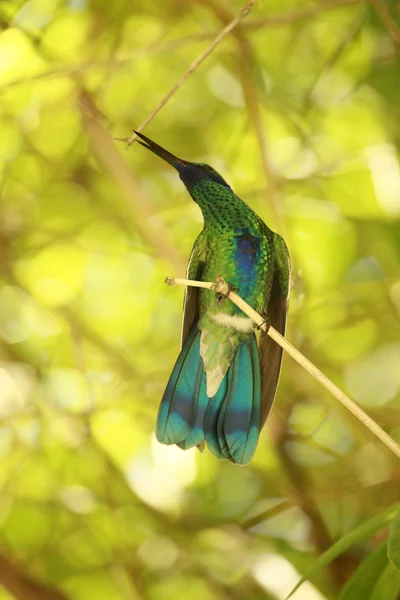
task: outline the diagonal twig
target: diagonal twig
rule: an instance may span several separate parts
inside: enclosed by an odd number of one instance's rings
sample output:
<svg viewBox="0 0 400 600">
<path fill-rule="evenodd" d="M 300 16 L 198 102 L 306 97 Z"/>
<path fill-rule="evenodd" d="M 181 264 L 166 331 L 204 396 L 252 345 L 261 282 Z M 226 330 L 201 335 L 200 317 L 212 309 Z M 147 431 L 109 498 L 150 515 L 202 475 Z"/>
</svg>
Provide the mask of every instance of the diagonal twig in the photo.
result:
<svg viewBox="0 0 400 600">
<path fill-rule="evenodd" d="M 265 319 L 259 314 L 237 294 L 231 290 L 225 280 L 220 276 L 216 282 L 204 282 L 179 278 L 174 278 L 168 277 L 165 282 L 169 285 L 177 284 L 198 287 L 220 292 L 226 296 L 248 316 L 306 370 L 318 381 L 373 433 L 377 437 L 395 454 L 400 458 L 400 445 L 392 438 L 349 397 L 277 331 L 271 326 L 267 331 L 265 323 Z"/>
<path fill-rule="evenodd" d="M 167 93 L 156 107 L 137 128 L 137 131 L 142 131 L 148 124 L 165 105 L 186 80 L 201 64 L 213 51 L 218 44 L 250 13 L 255 3 L 255 0 L 250 0 L 241 10 L 237 16 L 220 32 L 209 46 L 194 60 L 186 71 Z M 135 141 L 137 135 L 133 134 L 128 138 L 114 138 L 120 141 L 123 141 L 130 145 Z"/>
<path fill-rule="evenodd" d="M 268 28 L 279 27 L 307 20 L 316 17 L 320 14 L 333 10 L 362 3 L 362 0 L 326 0 L 316 4 L 314 3 L 309 6 L 307 6 L 287 12 L 274 14 L 249 21 L 244 24 L 243 29 L 248 30 L 257 30 L 261 28 Z"/>
<path fill-rule="evenodd" d="M 396 43 L 400 45 L 400 27 L 391 15 L 385 3 L 381 0 L 370 0 L 379 18 L 389 34 Z"/>
<path fill-rule="evenodd" d="M 12 87 L 21 85 L 35 81 L 55 77 L 65 77 L 82 74 L 93 68 L 100 67 L 118 66 L 128 64 L 139 54 L 144 53 L 164 52 L 187 43 L 205 41 L 214 38 L 215 32 L 202 32 L 198 34 L 186 36 L 175 39 L 141 50 L 137 50 L 123 58 L 98 60 L 94 61 L 88 60 L 52 69 L 47 71 L 19 78 L 0 86 L 0 94 Z M 264 28 L 271 28 L 280 27 L 315 17 L 322 13 L 343 7 L 360 4 L 363 0 L 325 0 L 319 4 L 312 4 L 311 6 L 286 12 L 274 14 L 269 16 L 246 21 L 242 26 L 244 30 L 249 31 Z M 146 125 L 142 124 L 140 130 Z"/>
</svg>

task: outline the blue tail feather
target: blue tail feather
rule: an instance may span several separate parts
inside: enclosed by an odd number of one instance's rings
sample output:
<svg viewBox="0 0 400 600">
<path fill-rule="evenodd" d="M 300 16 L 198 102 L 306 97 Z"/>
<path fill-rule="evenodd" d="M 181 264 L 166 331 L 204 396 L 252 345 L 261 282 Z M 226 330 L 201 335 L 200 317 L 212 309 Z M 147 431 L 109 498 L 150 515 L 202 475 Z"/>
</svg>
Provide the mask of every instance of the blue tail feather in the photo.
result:
<svg viewBox="0 0 400 600">
<path fill-rule="evenodd" d="M 227 404 L 223 427 L 224 434 L 230 451 L 230 460 L 235 463 L 246 464 L 250 461 L 255 451 L 259 437 L 261 414 L 261 382 L 258 351 L 255 338 L 253 334 L 250 340 L 242 342 L 238 349 L 232 365 L 231 384 L 229 388 L 226 400 Z"/>
<path fill-rule="evenodd" d="M 176 444 L 183 443 L 192 432 L 196 439 L 201 437 L 199 444 L 205 436 L 200 433 L 198 413 L 205 410 L 205 406 L 207 402 L 205 378 L 200 352 L 200 333 L 195 322 L 190 332 L 181 351 L 171 375 L 162 399 L 157 419 L 156 434 L 158 441 L 165 444 Z M 189 445 L 184 447 L 189 447 L 195 444 L 188 440 Z"/>
<path fill-rule="evenodd" d="M 230 367 L 216 396 L 210 402 L 205 415 L 204 423 L 205 439 L 211 451 L 220 458 L 227 458 L 235 463 L 246 464 L 250 461 L 255 451 L 259 436 L 261 417 L 261 380 L 258 351 L 255 335 L 252 335 L 250 339 L 241 343 Z"/>
<path fill-rule="evenodd" d="M 218 429 L 218 422 L 225 399 L 227 390 L 228 375 L 226 375 L 222 381 L 218 391 L 214 397 L 210 399 L 204 416 L 204 434 L 207 445 L 214 455 L 220 458 L 229 458 L 229 451 L 226 444 L 225 438 L 220 436 Z"/>
<path fill-rule="evenodd" d="M 196 409 L 196 416 L 194 424 L 188 436 L 181 442 L 177 444 L 181 449 L 186 450 L 198 445 L 204 441 L 204 437 L 203 424 L 204 416 L 209 400 L 206 393 L 206 376 L 203 367 L 202 361 L 200 359 L 198 369 L 196 386 L 194 391 L 192 400 L 195 405 L 197 404 Z"/>
<path fill-rule="evenodd" d="M 206 377 L 200 352 L 200 332 L 195 322 L 187 338 L 173 370 L 162 400 L 157 418 L 156 437 L 163 444 L 176 444 L 184 450 L 200 445 L 205 439 L 210 450 L 219 458 L 226 458 L 237 464 L 247 464 L 254 454 L 258 440 L 261 420 L 261 378 L 257 343 L 254 333 L 250 338 L 241 343 L 216 395 L 212 398 L 208 398 L 206 392 Z"/>
</svg>

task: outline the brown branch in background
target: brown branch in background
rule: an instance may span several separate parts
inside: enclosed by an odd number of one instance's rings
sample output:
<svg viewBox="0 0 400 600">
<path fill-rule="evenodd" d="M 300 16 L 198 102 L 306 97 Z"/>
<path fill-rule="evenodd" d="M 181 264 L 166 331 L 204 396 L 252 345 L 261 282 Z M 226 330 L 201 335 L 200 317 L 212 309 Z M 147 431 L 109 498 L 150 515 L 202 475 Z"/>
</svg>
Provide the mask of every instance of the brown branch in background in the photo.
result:
<svg viewBox="0 0 400 600">
<path fill-rule="evenodd" d="M 365 21 L 365 10 L 360 10 L 356 17 L 342 37 L 339 41 L 337 45 L 324 63 L 321 69 L 317 74 L 312 84 L 306 93 L 303 101 L 305 110 L 311 107 L 313 96 L 322 78 L 332 71 L 336 65 L 340 60 L 347 50 L 359 35 L 363 28 Z"/>
<path fill-rule="evenodd" d="M 53 587 L 48 586 L 37 581 L 28 576 L 14 563 L 4 556 L 0 555 L 0 584 L 6 590 L 17 600 L 67 600 L 67 596 L 62 592 Z"/>
<path fill-rule="evenodd" d="M 396 44 L 400 44 L 400 26 L 394 19 L 389 12 L 388 8 L 383 0 L 370 0 L 370 1 L 382 23 Z"/>
<path fill-rule="evenodd" d="M 281 513 L 295 506 L 295 503 L 288 499 L 287 499 L 259 513 L 253 517 L 247 519 L 240 525 L 244 530 L 248 530 Z"/>
<path fill-rule="evenodd" d="M 255 63 L 252 46 L 250 42 L 244 34 L 241 26 L 236 28 L 233 34 L 237 42 L 238 50 L 237 56 L 238 70 L 245 102 L 250 119 L 256 134 L 261 160 L 262 167 L 267 186 L 267 201 L 271 209 L 273 218 L 275 222 L 274 224 L 281 233 L 283 233 L 283 224 L 278 210 L 277 195 L 277 189 L 275 177 L 271 164 L 267 145 L 264 133 L 264 128 L 258 95 L 258 85 L 253 70 L 253 66 Z M 202 4 L 210 8 L 222 23 L 226 23 L 230 21 L 231 17 L 230 13 L 218 3 L 214 0 L 199 0 Z"/>
<path fill-rule="evenodd" d="M 316 4 L 312 4 L 311 6 L 302 8 L 288 12 L 282 13 L 248 21 L 243 25 L 243 29 L 247 30 L 252 29 L 278 27 L 304 20 L 306 20 L 328 11 L 352 5 L 361 4 L 363 0 L 327 0 Z"/>
<path fill-rule="evenodd" d="M 239 14 L 219 33 L 207 49 L 202 52 L 191 64 L 187 70 L 163 98 L 157 106 L 137 128 L 137 131 L 142 131 L 148 124 L 165 105 L 186 80 L 204 61 L 213 51 L 220 42 L 249 14 L 255 4 L 255 0 L 250 0 L 241 10 Z M 136 138 L 136 135 L 134 134 L 128 138 L 115 138 L 127 142 L 130 146 Z"/>
<path fill-rule="evenodd" d="M 317 4 L 313 3 L 309 6 L 291 11 L 280 12 L 266 17 L 251 19 L 247 19 L 240 24 L 240 28 L 244 31 L 249 31 L 253 30 L 284 27 L 284 26 L 311 19 L 326 12 L 363 3 L 363 0 L 327 0 Z M 165 42 L 159 47 L 155 45 L 149 50 L 153 52 L 156 50 L 167 50 L 176 48 L 191 42 L 197 42 L 213 38 L 215 34 L 212 32 L 203 32 L 198 34 L 182 37 L 178 39 Z M 218 4 L 218 9 L 225 10 Z"/>
<path fill-rule="evenodd" d="M 128 378 L 138 378 L 139 376 L 133 365 L 124 355 L 120 349 L 107 342 L 101 335 L 93 329 L 74 311 L 66 307 L 57 308 L 57 313 L 65 318 L 69 324 L 72 330 L 79 333 L 82 337 L 91 343 L 103 352 L 113 364 L 116 369 L 117 370 Z M 71 330 L 71 335 L 73 338 L 73 333 Z"/>
<path fill-rule="evenodd" d="M 36 378 L 40 378 L 41 374 L 40 368 L 30 357 L 29 363 L 26 363 L 25 357 L 20 354 L 20 349 L 16 350 L 15 344 L 11 343 L 7 343 L 3 340 L 0 340 L 0 360 L 12 363 L 16 363 L 29 364 L 29 368 L 35 373 Z"/>
<path fill-rule="evenodd" d="M 275 437 L 275 448 L 289 478 L 293 493 L 296 499 L 296 504 L 310 520 L 310 536 L 314 546 L 319 555 L 323 554 L 333 543 L 330 533 L 321 515 L 318 507 L 308 490 L 312 488 L 306 469 L 303 469 L 293 458 L 291 454 L 288 450 L 288 442 L 292 441 L 288 434 L 288 423 L 293 405 L 292 404 L 284 418 L 280 418 L 280 427 L 276 428 L 276 431 L 281 431 Z M 358 565 L 358 561 L 346 554 L 342 554 L 329 565 L 330 572 L 337 589 L 341 588 L 343 584 Z"/>
<path fill-rule="evenodd" d="M 78 75 L 99 67 L 120 66 L 128 64 L 139 56 L 137 55 L 169 51 L 191 42 L 196 43 L 214 38 L 215 32 L 203 32 L 198 34 L 167 41 L 160 44 L 156 44 L 142 50 L 137 49 L 126 57 L 117 59 L 89 60 L 63 67 L 59 67 L 32 76 L 20 78 L 0 86 L 0 93 L 12 87 L 25 84 L 34 81 L 54 77 L 65 77 Z M 288 25 L 315 17 L 326 12 L 348 6 L 361 4 L 362 0 L 328 0 L 317 4 L 313 4 L 309 7 L 272 15 L 267 17 L 247 20 L 240 25 L 243 30 L 257 30 L 261 28 L 273 28 Z M 140 131 L 150 121 L 146 121 L 136 128 Z M 121 138 L 122 141 L 127 141 L 131 138 Z M 162 108 L 157 106 L 157 112 Z"/>
<path fill-rule="evenodd" d="M 180 272 L 186 272 L 186 264 L 168 239 L 168 234 L 162 223 L 149 210 L 150 203 L 144 196 L 138 181 L 116 148 L 109 134 L 102 124 L 102 117 L 92 100 L 86 92 L 81 90 L 80 103 L 84 127 L 91 143 L 92 149 L 99 162 L 112 177 L 125 197 L 135 222 L 136 229 L 143 240 L 156 252 L 157 256 L 170 262 Z"/>
<path fill-rule="evenodd" d="M 267 144 L 264 132 L 265 128 L 262 121 L 257 85 L 252 68 L 253 63 L 253 52 L 250 42 L 243 36 L 238 33 L 237 37 L 239 49 L 239 58 L 238 65 L 240 78 L 244 97 L 249 116 L 256 134 L 260 155 L 263 172 L 267 187 L 267 201 L 272 211 L 273 218 L 275 222 L 274 225 L 283 235 L 285 234 L 284 227 L 278 208 L 277 188 L 275 175 L 272 167 Z"/>
<path fill-rule="evenodd" d="M 305 472 L 292 458 L 290 454 L 287 450 L 287 442 L 291 441 L 288 435 L 288 423 L 292 407 L 289 407 L 288 413 L 285 417 L 280 419 L 279 427 L 275 427 L 275 439 L 276 449 L 282 463 L 289 476 L 290 481 L 293 488 L 293 492 L 296 498 L 296 503 L 309 518 L 311 523 L 311 539 L 321 555 L 332 543 L 330 534 L 320 516 L 314 502 L 310 497 L 307 490 L 310 486 Z"/>
<path fill-rule="evenodd" d="M 376 509 L 377 502 L 374 498 L 385 498 L 386 505 L 395 504 L 398 500 L 398 484 L 400 484 L 400 475 L 398 471 L 394 471 L 390 478 L 382 482 L 370 484 L 363 487 L 363 493 L 367 492 L 368 496 L 365 503 L 370 502 L 372 497 L 372 506 Z M 309 492 L 312 493 L 312 500 L 313 504 L 317 504 L 335 501 L 339 506 L 351 494 L 358 497 L 360 493 L 359 481 L 355 477 L 351 482 L 347 481 L 342 487 L 338 487 L 336 483 L 334 489 L 329 488 L 325 490 L 315 489 L 315 486 L 309 487 Z M 297 505 L 290 497 L 277 504 L 268 508 L 245 520 L 240 524 L 241 528 L 246 531 L 251 529 L 263 523 L 268 519 L 289 509 Z"/>
</svg>

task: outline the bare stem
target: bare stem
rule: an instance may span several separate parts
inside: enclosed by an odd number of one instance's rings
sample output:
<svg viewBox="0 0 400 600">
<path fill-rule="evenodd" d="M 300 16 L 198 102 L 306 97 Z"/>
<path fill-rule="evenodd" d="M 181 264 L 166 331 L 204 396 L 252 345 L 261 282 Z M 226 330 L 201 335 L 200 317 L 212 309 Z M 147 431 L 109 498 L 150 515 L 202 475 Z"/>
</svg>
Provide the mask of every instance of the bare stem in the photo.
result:
<svg viewBox="0 0 400 600">
<path fill-rule="evenodd" d="M 165 105 L 186 80 L 201 64 L 213 51 L 218 44 L 250 13 L 255 3 L 255 0 L 250 0 L 241 10 L 237 16 L 221 31 L 207 48 L 191 63 L 189 67 L 163 98 L 157 106 L 137 128 L 137 131 L 142 131 L 148 124 Z M 125 141 L 130 146 L 136 138 L 136 134 L 132 134 L 129 138 L 114 138 L 120 141 Z"/>
<path fill-rule="evenodd" d="M 339 388 L 310 361 L 291 344 L 276 330 L 272 326 L 266 331 L 265 319 L 247 304 L 239 295 L 232 291 L 226 291 L 227 284 L 220 276 L 216 282 L 204 282 L 170 277 L 166 280 L 169 285 L 177 284 L 182 285 L 199 287 L 223 293 L 248 316 L 306 370 L 317 380 L 373 433 L 377 437 L 395 454 L 400 458 L 400 446 L 370 417 L 349 397 Z"/>
</svg>

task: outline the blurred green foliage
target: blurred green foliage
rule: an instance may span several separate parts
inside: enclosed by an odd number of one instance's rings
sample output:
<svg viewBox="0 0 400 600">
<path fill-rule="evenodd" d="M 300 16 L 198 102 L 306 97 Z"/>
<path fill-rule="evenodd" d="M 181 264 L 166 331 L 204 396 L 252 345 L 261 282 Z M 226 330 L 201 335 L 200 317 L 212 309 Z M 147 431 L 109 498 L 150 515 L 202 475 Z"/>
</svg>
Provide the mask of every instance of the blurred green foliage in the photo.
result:
<svg viewBox="0 0 400 600">
<path fill-rule="evenodd" d="M 400 471 L 396 459 L 294 362 L 286 358 L 276 402 L 251 466 L 242 469 L 197 452 L 159 446 L 152 435 L 159 401 L 179 349 L 182 289 L 163 286 L 166 275 L 181 276 L 194 239 L 201 228 L 201 214 L 172 170 L 134 144 L 129 150 L 109 136 L 128 137 L 223 27 L 240 11 L 240 0 L 174 0 L 114 3 L 103 0 L 2 0 L 0 12 L 0 599 L 82 600 L 283 599 L 323 551 L 398 500 Z M 400 440 L 400 130 L 399 125 L 400 57 L 400 2 L 259 0 L 250 14 L 185 82 L 144 131 L 183 159 L 212 163 L 265 221 L 286 237 L 294 265 L 288 338 L 370 413 L 395 439 Z M 298 590 L 293 598 L 311 600 L 328 598 L 395 599 L 400 589 L 399 573 L 381 551 L 388 532 L 383 524 L 377 535 L 360 540 Z M 132 178 L 125 188 L 118 173 L 127 165 Z M 367 588 L 364 573 L 374 573 Z"/>
</svg>

